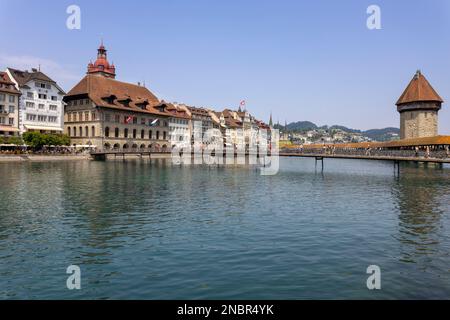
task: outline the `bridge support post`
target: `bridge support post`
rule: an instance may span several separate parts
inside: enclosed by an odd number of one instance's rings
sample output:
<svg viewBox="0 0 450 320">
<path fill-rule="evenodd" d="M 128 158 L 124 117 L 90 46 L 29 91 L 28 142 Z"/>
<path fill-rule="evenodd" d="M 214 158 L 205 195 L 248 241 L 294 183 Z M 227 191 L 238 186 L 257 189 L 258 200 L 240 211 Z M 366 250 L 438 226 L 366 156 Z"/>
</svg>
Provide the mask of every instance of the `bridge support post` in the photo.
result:
<svg viewBox="0 0 450 320">
<path fill-rule="evenodd" d="M 317 162 L 320 161 L 321 161 L 321 169 L 323 172 L 324 168 L 324 158 L 322 157 L 315 157 L 315 167 L 317 170 Z"/>
<path fill-rule="evenodd" d="M 398 160 L 394 160 L 394 173 L 398 174 L 396 175 L 399 176 L 400 176 L 400 161 Z"/>
</svg>

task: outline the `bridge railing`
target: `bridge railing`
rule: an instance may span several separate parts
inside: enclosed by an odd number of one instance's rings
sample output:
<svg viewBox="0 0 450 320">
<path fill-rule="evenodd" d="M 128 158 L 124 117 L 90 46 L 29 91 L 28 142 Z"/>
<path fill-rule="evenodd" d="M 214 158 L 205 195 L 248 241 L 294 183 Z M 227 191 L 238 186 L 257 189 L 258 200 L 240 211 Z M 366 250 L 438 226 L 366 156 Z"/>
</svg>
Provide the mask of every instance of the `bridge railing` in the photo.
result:
<svg viewBox="0 0 450 320">
<path fill-rule="evenodd" d="M 389 157 L 397 157 L 408 158 L 423 158 L 446 159 L 450 158 L 448 151 L 444 150 L 430 150 L 429 152 L 422 150 L 398 150 L 376 149 L 361 149 L 319 148 L 290 148 L 281 150 L 281 152 L 286 153 L 296 153 L 308 155 L 339 155 L 358 156 Z"/>
<path fill-rule="evenodd" d="M 142 152 L 149 153 L 147 152 L 154 153 L 171 153 L 170 149 L 154 148 L 108 148 L 110 149 L 103 148 L 99 148 L 101 149 L 96 149 L 91 151 L 91 153 L 138 153 Z"/>
</svg>

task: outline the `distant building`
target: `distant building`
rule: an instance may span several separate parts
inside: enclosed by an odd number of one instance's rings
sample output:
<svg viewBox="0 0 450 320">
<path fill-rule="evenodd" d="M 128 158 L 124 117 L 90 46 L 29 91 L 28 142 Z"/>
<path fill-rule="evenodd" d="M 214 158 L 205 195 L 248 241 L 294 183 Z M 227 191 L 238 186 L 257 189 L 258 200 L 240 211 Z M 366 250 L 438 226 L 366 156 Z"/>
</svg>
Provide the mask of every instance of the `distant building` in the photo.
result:
<svg viewBox="0 0 450 320">
<path fill-rule="evenodd" d="M 441 108 L 443 101 L 420 71 L 417 72 L 397 102 L 397 109 L 400 114 L 400 138 L 403 139 L 427 137 L 438 136 L 438 112 Z"/>
<path fill-rule="evenodd" d="M 93 63 L 89 63 L 86 76 L 73 88 L 68 93 L 64 100 L 67 104 L 65 111 L 65 131 L 71 138 L 72 143 L 76 145 L 95 146 L 101 149 L 150 149 L 156 151 L 170 150 L 169 135 L 169 118 L 174 116 L 166 110 L 166 105 L 160 103 L 157 97 L 145 87 L 139 84 L 133 84 L 115 80 L 116 70 L 114 66 L 109 64 L 105 47 L 102 44 L 98 49 L 97 60 Z"/>
<path fill-rule="evenodd" d="M 19 133 L 19 103 L 20 91 L 15 87 L 15 83 L 11 81 L 11 80 L 6 72 L 0 72 L 0 136 L 17 136 Z"/>
<path fill-rule="evenodd" d="M 35 131 L 46 133 L 62 133 L 64 124 L 63 113 L 64 115 L 64 107 L 63 98 L 65 93 L 56 82 L 39 70 L 33 69 L 30 71 L 23 71 L 10 68 L 7 68 L 6 72 L 15 85 L 17 90 L 21 90 L 21 95 L 19 103 L 19 114 L 18 119 L 20 132 Z"/>
</svg>

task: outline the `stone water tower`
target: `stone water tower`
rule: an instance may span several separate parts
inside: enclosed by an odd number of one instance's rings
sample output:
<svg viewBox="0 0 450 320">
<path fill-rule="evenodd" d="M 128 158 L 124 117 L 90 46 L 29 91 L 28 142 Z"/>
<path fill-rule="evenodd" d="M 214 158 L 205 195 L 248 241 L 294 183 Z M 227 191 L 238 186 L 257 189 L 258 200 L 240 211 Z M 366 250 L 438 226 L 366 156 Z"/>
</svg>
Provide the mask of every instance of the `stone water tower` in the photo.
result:
<svg viewBox="0 0 450 320">
<path fill-rule="evenodd" d="M 397 109 L 400 114 L 400 138 L 405 139 L 427 137 L 438 136 L 438 112 L 441 108 L 443 100 L 433 88 L 421 72 L 419 69 L 397 102 Z"/>
</svg>

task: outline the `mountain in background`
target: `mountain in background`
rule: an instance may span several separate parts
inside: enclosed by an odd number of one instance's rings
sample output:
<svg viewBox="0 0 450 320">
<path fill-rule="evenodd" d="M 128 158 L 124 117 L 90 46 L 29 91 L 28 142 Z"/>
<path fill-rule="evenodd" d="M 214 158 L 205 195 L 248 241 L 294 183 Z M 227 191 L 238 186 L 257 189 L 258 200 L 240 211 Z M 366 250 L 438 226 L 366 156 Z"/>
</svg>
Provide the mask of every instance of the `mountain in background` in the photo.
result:
<svg viewBox="0 0 450 320">
<path fill-rule="evenodd" d="M 341 130 L 345 132 L 352 133 L 360 134 L 365 136 L 373 140 L 380 141 L 386 141 L 391 140 L 397 137 L 400 133 L 400 128 L 390 127 L 379 129 L 361 130 L 349 128 L 339 125 L 334 125 L 330 126 L 326 125 L 322 126 L 318 126 L 314 123 L 309 121 L 298 121 L 287 124 L 288 131 L 297 132 L 303 132 L 311 130 Z M 273 127 L 282 131 L 286 128 L 278 124 Z"/>
</svg>

